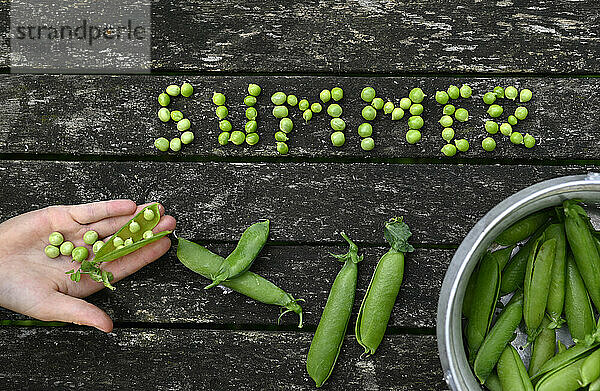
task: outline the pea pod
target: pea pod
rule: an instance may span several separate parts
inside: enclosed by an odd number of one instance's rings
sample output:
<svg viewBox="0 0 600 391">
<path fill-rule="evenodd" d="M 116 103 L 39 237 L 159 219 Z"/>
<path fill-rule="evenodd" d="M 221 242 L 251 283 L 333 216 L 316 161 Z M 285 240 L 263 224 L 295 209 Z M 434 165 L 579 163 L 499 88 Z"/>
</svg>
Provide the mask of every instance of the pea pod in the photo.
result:
<svg viewBox="0 0 600 391">
<path fill-rule="evenodd" d="M 548 294 L 548 298 L 546 306 L 546 311 L 551 321 L 549 327 L 554 328 L 559 327 L 565 321 L 561 318 L 564 307 L 566 268 L 566 236 L 563 224 L 552 224 L 546 229 L 545 233 L 546 239 L 556 239 L 556 251 L 551 273 L 551 279 Z"/>
<path fill-rule="evenodd" d="M 484 384 L 487 389 L 491 391 L 503 391 L 503 389 L 499 378 L 495 370 L 488 377 Z"/>
<path fill-rule="evenodd" d="M 357 263 L 362 261 L 363 257 L 358 255 L 358 247 L 343 232 L 342 235 L 349 244 L 350 248 L 347 254 L 336 256 L 344 265 L 336 277 L 329 294 L 327 301 L 311 343 L 306 362 L 307 372 L 315 382 L 317 387 L 321 387 L 331 374 L 338 357 L 350 318 L 354 301 L 357 279 Z"/>
<path fill-rule="evenodd" d="M 572 363 L 584 357 L 587 357 L 596 347 L 600 346 L 600 343 L 595 343 L 591 345 L 578 344 L 556 355 L 544 363 L 540 369 L 536 373 L 531 376 L 531 380 L 535 383 L 544 376 L 555 371 L 559 370 Z"/>
<path fill-rule="evenodd" d="M 551 322 L 546 316 L 541 325 L 541 331 L 538 335 L 533 343 L 528 371 L 530 375 L 538 372 L 544 363 L 555 355 L 556 347 L 556 333 L 555 329 L 548 328 Z"/>
<path fill-rule="evenodd" d="M 588 385 L 600 378 L 600 347 L 591 354 L 585 358 L 580 369 L 580 373 L 581 385 L 583 387 Z"/>
<path fill-rule="evenodd" d="M 153 235 L 152 237 L 145 239 L 143 237 L 144 232 L 151 230 L 160 222 L 160 212 L 157 202 L 147 206 L 115 233 L 100 249 L 95 255 L 94 259 L 94 263 L 109 262 L 124 256 L 137 250 L 171 233 L 171 231 L 164 231 Z M 114 243 L 115 237 L 124 238 L 129 238 L 133 239 L 133 244 L 118 248 Z M 130 231 L 130 226 L 132 222 L 138 223 L 140 227 L 136 232 Z"/>
<path fill-rule="evenodd" d="M 411 234 L 408 226 L 398 217 L 385 224 L 384 235 L 391 247 L 389 251 L 379 260 L 360 308 L 356 322 L 355 335 L 359 344 L 365 349 L 365 354 L 373 355 L 383 339 L 392 310 L 401 286 L 404 270 L 404 253 L 414 251 L 413 247 L 407 242 Z"/>
<path fill-rule="evenodd" d="M 580 340 L 584 340 L 586 336 L 592 334 L 596 329 L 596 325 L 593 313 L 593 310 L 588 293 L 585 288 L 584 282 L 576 264 L 570 253 L 567 259 L 567 269 L 565 303 L 565 315 L 571 336 L 575 339 Z"/>
<path fill-rule="evenodd" d="M 597 381 L 592 382 L 589 386 L 588 391 L 600 391 L 600 379 L 595 380 Z"/>
<path fill-rule="evenodd" d="M 524 283 L 524 319 L 527 329 L 527 333 L 533 341 L 533 336 L 540 325 L 544 317 L 547 301 L 548 291 L 550 284 L 552 267 L 555 259 L 556 243 L 556 239 L 545 240 L 543 234 L 542 238 L 543 242 L 537 251 L 535 246 L 529 257 L 526 275 Z"/>
<path fill-rule="evenodd" d="M 508 345 L 502 353 L 498 362 L 497 371 L 503 390 L 518 391 L 533 391 L 534 389 L 523 363 L 517 351 L 512 345 Z"/>
<path fill-rule="evenodd" d="M 576 201 L 568 200 L 563 203 L 565 218 L 565 230 L 569 245 L 588 292 L 597 310 L 600 310 L 600 254 L 597 248 L 592 234 L 590 228 L 589 218 L 583 208 Z"/>
<path fill-rule="evenodd" d="M 211 288 L 225 281 L 236 277 L 248 270 L 263 247 L 267 240 L 269 232 L 269 220 L 254 224 L 247 228 L 242 235 L 236 247 L 228 257 L 222 263 L 216 275 L 211 276 L 213 282 L 204 288 L 207 289 Z"/>
<path fill-rule="evenodd" d="M 581 387 L 580 370 L 585 358 L 580 359 L 572 362 L 560 369 L 550 373 L 540 379 L 536 384 L 535 391 L 576 391 Z"/>
<path fill-rule="evenodd" d="M 551 213 L 547 210 L 543 210 L 532 214 L 516 222 L 501 233 L 495 240 L 495 242 L 501 245 L 513 245 L 529 237 L 549 219 Z"/>
<path fill-rule="evenodd" d="M 523 314 L 523 291 L 517 291 L 510 301 L 497 318 L 496 322 L 487 335 L 480 347 L 474 362 L 474 372 L 481 383 L 484 384 L 489 376 L 492 372 L 504 350 L 512 339 L 515 331 L 521 322 Z"/>
<path fill-rule="evenodd" d="M 239 276 L 230 280 L 222 282 L 221 285 L 265 304 L 276 305 L 286 309 L 285 312 L 292 311 L 298 314 L 300 319 L 298 327 L 302 328 L 302 309 L 297 300 L 277 286 L 268 280 L 250 271 L 247 271 Z M 193 242 L 180 238 L 178 239 L 177 256 L 181 263 L 191 270 L 207 278 L 216 273 L 219 269 L 224 260 L 224 258 Z"/>
<path fill-rule="evenodd" d="M 479 270 L 479 263 L 478 263 L 472 273 L 470 277 L 464 294 L 462 312 L 465 317 L 468 318 L 470 313 L 473 298 L 476 294 L 476 290 L 477 278 Z"/>
</svg>

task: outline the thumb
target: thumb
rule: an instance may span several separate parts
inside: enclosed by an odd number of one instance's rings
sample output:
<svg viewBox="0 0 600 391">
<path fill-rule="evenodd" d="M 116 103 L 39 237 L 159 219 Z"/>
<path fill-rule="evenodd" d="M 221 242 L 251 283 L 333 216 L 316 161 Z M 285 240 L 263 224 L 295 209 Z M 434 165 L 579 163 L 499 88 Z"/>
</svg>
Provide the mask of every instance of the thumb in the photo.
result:
<svg viewBox="0 0 600 391">
<path fill-rule="evenodd" d="M 113 323 L 110 317 L 101 309 L 81 299 L 75 298 L 55 291 L 49 298 L 45 312 L 36 316 L 42 320 L 55 321 L 61 321 L 73 323 L 80 325 L 85 325 L 94 327 L 105 332 L 111 332 L 113 328 Z"/>
</svg>

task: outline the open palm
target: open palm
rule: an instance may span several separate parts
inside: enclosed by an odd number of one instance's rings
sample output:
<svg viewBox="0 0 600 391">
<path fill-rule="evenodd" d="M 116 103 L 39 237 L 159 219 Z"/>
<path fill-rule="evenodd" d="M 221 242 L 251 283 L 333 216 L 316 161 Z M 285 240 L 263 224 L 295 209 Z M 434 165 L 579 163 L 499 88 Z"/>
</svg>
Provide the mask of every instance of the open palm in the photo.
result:
<svg viewBox="0 0 600 391">
<path fill-rule="evenodd" d="M 61 232 L 67 240 L 72 241 L 75 246 L 85 246 L 91 251 L 91 246 L 84 245 L 83 234 L 89 230 L 95 230 L 101 238 L 108 238 L 146 205 L 137 206 L 132 200 L 115 200 L 71 206 L 54 206 L 19 215 L 0 224 L 0 306 L 44 321 L 63 321 L 92 326 L 109 333 L 113 326 L 112 321 L 106 313 L 97 307 L 81 299 L 104 288 L 103 284 L 94 281 L 84 274 L 78 283 L 71 281 L 65 271 L 79 267 L 70 257 L 62 255 L 55 259 L 48 258 L 44 253 L 49 234 L 55 231 Z M 117 260 L 104 264 L 102 268 L 112 273 L 115 282 L 128 276 L 163 255 L 170 247 L 171 243 L 169 237 L 164 237 L 159 240 Z M 172 216 L 164 215 L 164 209 L 161 205 L 161 219 L 154 231 L 174 230 L 176 221 Z"/>
</svg>

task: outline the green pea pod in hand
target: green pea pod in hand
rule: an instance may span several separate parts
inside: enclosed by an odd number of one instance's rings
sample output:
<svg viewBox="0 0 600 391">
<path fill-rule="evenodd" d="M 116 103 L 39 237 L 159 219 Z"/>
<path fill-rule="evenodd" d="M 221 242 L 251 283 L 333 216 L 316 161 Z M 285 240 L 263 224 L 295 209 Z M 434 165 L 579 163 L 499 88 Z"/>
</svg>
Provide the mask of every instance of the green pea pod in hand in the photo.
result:
<svg viewBox="0 0 600 391">
<path fill-rule="evenodd" d="M 548 328 L 551 322 L 546 316 L 541 325 L 541 331 L 536 338 L 532 346 L 531 355 L 528 372 L 531 375 L 538 372 L 544 363 L 555 355 L 556 345 L 556 332 L 554 328 Z"/>
<path fill-rule="evenodd" d="M 547 303 L 546 307 L 546 311 L 551 321 L 549 328 L 557 328 L 561 326 L 564 321 L 561 317 L 563 312 L 564 306 L 566 271 L 566 236 L 563 224 L 552 224 L 546 229 L 545 234 L 546 239 L 556 239 L 556 244 L 555 257 L 552 268 L 550 286 L 549 286 Z"/>
<path fill-rule="evenodd" d="M 363 257 L 358 255 L 358 247 L 343 233 L 341 234 L 350 246 L 348 253 L 343 255 L 335 255 L 338 260 L 345 263 L 335 279 L 309 349 L 306 364 L 307 372 L 315 382 L 317 387 L 321 387 L 331 374 L 339 355 L 351 314 L 354 301 L 358 272 L 357 263 L 362 261 Z"/>
<path fill-rule="evenodd" d="M 501 245 L 513 245 L 525 239 L 530 236 L 549 219 L 551 212 L 546 210 L 542 210 L 526 217 L 516 222 L 501 233 L 495 240 L 495 242 Z"/>
<path fill-rule="evenodd" d="M 302 328 L 302 308 L 292 296 L 268 280 L 250 271 L 247 271 L 239 276 L 230 280 L 222 282 L 221 285 L 258 301 L 266 304 L 279 306 L 286 309 L 282 314 L 292 311 L 298 314 L 300 319 L 298 327 Z M 191 270 L 201 275 L 206 278 L 216 274 L 224 260 L 224 258 L 210 251 L 202 246 L 187 240 L 178 238 L 177 256 L 181 263 Z"/>
<path fill-rule="evenodd" d="M 502 353 L 498 362 L 497 371 L 503 390 L 518 391 L 533 391 L 534 388 L 530 380 L 524 365 L 517 351 L 512 345 L 508 345 Z"/>
<path fill-rule="evenodd" d="M 535 245 L 530 255 L 524 284 L 524 319 L 527 329 L 527 333 L 531 342 L 535 338 L 535 334 L 544 317 L 547 301 L 548 291 L 550 284 L 552 268 L 554 262 L 556 247 L 556 239 L 545 240 L 542 235 L 542 243 L 537 250 Z"/>
<path fill-rule="evenodd" d="M 572 338 L 578 340 L 584 340 L 587 336 L 592 334 L 596 329 L 596 325 L 593 313 L 593 309 L 581 275 L 570 253 L 567 258 L 567 267 L 565 297 L 565 315 Z"/>
<path fill-rule="evenodd" d="M 355 335 L 358 342 L 365 350 L 365 354 L 373 355 L 384 337 L 387 325 L 403 279 L 404 267 L 404 253 L 414 251 L 414 248 L 407 242 L 411 234 L 408 226 L 399 218 L 394 218 L 385 224 L 384 235 L 391 247 L 389 251 L 379 260 L 360 308 L 355 327 Z"/>
<path fill-rule="evenodd" d="M 269 232 L 269 220 L 254 224 L 247 228 L 242 235 L 236 247 L 233 251 L 223 262 L 216 275 L 212 276 L 213 282 L 204 288 L 207 289 L 211 288 L 225 281 L 236 277 L 248 270 L 262 249 L 267 240 Z"/>
</svg>

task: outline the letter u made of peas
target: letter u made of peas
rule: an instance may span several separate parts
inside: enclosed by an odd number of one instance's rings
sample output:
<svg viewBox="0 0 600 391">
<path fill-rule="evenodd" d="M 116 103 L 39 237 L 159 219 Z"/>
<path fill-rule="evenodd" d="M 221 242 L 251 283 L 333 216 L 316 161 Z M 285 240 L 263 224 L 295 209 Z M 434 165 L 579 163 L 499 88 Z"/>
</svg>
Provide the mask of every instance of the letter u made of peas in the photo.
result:
<svg viewBox="0 0 600 391">
<path fill-rule="evenodd" d="M 386 223 L 384 230 L 384 236 L 391 247 L 388 252 L 381 257 L 377 265 L 359 311 L 355 328 L 356 341 L 365 349 L 365 354 L 374 354 L 384 336 L 391 313 L 402 283 L 404 270 L 404 254 L 415 250 L 408 242 L 411 233 L 408 226 L 401 217 L 393 219 Z"/>
<path fill-rule="evenodd" d="M 357 263 L 363 260 L 363 256 L 358 256 L 358 247 L 352 242 L 348 236 L 343 233 L 341 234 L 350 246 L 348 253 L 334 256 L 341 262 L 345 263 L 335 279 L 309 349 L 306 362 L 307 371 L 311 378 L 315 381 L 316 387 L 321 387 L 331 374 L 338 358 L 352 311 L 354 301 L 358 272 Z"/>
</svg>

